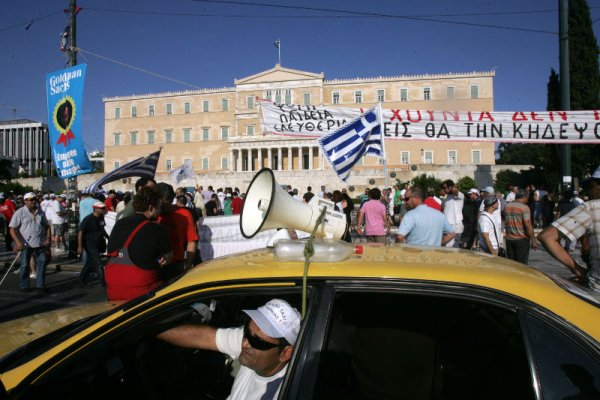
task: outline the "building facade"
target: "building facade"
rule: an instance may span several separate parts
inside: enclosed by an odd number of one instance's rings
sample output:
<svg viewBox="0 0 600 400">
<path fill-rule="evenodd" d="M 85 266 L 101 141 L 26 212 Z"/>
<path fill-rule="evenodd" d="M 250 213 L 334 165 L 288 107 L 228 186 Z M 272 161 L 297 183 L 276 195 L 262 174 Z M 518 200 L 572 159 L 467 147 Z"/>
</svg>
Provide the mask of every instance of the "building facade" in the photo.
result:
<svg viewBox="0 0 600 400">
<path fill-rule="evenodd" d="M 160 174 L 179 167 L 187 160 L 191 161 L 196 174 L 213 174 L 251 173 L 263 167 L 309 175 L 314 171 L 329 171 L 335 179 L 321 153 L 316 139 L 264 134 L 261 130 L 256 98 L 271 100 L 277 103 L 358 108 L 369 108 L 381 101 L 383 109 L 493 111 L 493 84 L 494 72 L 481 72 L 326 80 L 324 75 L 285 68 L 277 65 L 272 69 L 241 79 L 235 79 L 233 87 L 105 98 L 105 171 L 108 172 L 138 157 L 148 155 L 162 146 L 161 158 L 156 172 Z M 481 142 L 450 142 L 386 140 L 386 160 L 388 170 L 407 171 L 423 164 L 490 165 L 495 163 L 494 144 Z M 356 170 L 383 168 L 378 159 L 366 156 Z"/>
<path fill-rule="evenodd" d="M 0 121 L 0 156 L 4 157 L 17 159 L 19 164 L 19 172 L 27 174 L 29 176 L 50 176 L 53 169 L 52 156 L 49 139 L 49 134 L 47 124 L 24 119 L 16 120 Z"/>
</svg>

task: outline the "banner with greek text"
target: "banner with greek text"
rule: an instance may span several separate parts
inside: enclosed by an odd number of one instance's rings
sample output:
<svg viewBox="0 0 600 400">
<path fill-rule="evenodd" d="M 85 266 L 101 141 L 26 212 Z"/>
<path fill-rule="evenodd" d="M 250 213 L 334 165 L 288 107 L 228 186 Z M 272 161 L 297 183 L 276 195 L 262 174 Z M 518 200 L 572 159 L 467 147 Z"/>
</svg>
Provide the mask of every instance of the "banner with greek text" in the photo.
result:
<svg viewBox="0 0 600 400">
<path fill-rule="evenodd" d="M 499 112 L 477 111 L 445 111 L 394 109 L 383 109 L 383 133 L 385 139 L 404 140 L 485 141 L 523 143 L 547 143 L 600 144 L 600 110 L 572 111 L 542 111 L 538 112 L 524 111 Z M 283 105 L 265 101 L 260 101 L 262 132 L 271 134 L 317 138 L 334 131 L 357 118 L 366 110 L 358 108 L 341 108 L 322 106 Z"/>
<path fill-rule="evenodd" d="M 47 74 L 46 79 L 49 137 L 54 161 L 59 177 L 65 179 L 93 171 L 92 167 L 83 144 L 82 121 L 83 113 L 82 109 L 83 93 L 86 65 L 82 64 Z"/>
</svg>

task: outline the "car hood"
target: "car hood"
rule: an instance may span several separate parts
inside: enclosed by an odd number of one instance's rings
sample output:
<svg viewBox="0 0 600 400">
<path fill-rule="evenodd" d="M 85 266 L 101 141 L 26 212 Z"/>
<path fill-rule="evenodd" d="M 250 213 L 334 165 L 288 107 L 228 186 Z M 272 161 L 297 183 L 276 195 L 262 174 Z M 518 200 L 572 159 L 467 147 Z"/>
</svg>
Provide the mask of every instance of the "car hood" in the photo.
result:
<svg viewBox="0 0 600 400">
<path fill-rule="evenodd" d="M 101 302 L 97 303 L 93 303 L 55 310 L 0 323 L 0 357 L 36 339 L 60 328 L 84 318 L 99 314 L 114 308 L 120 304 L 113 302 Z"/>
</svg>

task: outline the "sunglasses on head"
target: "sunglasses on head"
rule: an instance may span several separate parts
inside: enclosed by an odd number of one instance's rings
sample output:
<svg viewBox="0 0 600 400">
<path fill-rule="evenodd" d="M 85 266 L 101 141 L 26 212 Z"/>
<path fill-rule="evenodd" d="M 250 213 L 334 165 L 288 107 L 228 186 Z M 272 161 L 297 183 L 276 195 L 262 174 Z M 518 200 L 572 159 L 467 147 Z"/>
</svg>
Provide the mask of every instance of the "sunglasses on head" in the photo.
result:
<svg viewBox="0 0 600 400">
<path fill-rule="evenodd" d="M 268 342 L 256 336 L 252 335 L 252 334 L 249 328 L 249 322 L 244 327 L 244 337 L 248 342 L 252 348 L 261 351 L 266 351 L 281 346 L 281 343 L 274 343 Z"/>
</svg>

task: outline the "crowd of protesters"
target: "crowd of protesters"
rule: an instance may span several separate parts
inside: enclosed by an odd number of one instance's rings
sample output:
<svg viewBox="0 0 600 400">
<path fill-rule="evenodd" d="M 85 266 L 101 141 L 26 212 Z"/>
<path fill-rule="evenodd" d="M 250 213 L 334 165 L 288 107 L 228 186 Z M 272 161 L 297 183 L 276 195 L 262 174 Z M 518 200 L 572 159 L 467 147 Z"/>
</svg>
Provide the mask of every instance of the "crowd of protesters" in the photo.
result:
<svg viewBox="0 0 600 400">
<path fill-rule="evenodd" d="M 83 266 L 79 279 L 82 288 L 98 285 L 107 286 L 108 296 L 114 300 L 132 298 L 178 276 L 201 261 L 198 248 L 202 218 L 240 214 L 243 207 L 245 195 L 239 188 L 218 188 L 198 186 L 192 190 L 143 178 L 136 181 L 134 193 L 111 190 L 92 194 L 83 193 L 79 199 L 56 193 L 0 194 L 0 222 L 8 249 L 14 249 L 21 253 L 20 282 L 22 290 L 29 291 L 29 280 L 35 281 L 35 289 L 45 291 L 44 269 L 55 252 L 69 250 L 81 257 Z M 530 250 L 540 247 L 533 229 L 550 227 L 555 218 L 564 217 L 585 201 L 578 191 L 569 190 L 557 196 L 542 186 L 529 185 L 524 190 L 512 184 L 506 196 L 490 186 L 483 189 L 471 188 L 463 193 L 452 180 L 446 180 L 437 188 L 412 188 L 409 182 L 388 188 L 368 188 L 353 200 L 345 188 L 330 190 L 323 184 L 315 194 L 309 185 L 303 193 L 289 185 L 284 190 L 296 200 L 307 203 L 316 196 L 334 202 L 334 209 L 346 215 L 347 229 L 341 239 L 350 242 L 363 236 L 366 241 L 386 243 L 393 240 L 416 245 L 453 247 L 499 255 L 527 264 Z M 70 214 L 75 210 L 79 211 L 79 227 L 76 239 L 76 249 L 68 249 L 67 231 Z M 111 236 L 106 235 L 104 217 L 109 210 L 117 213 Z M 567 234 L 558 239 L 565 241 L 561 245 L 567 254 L 575 248 L 576 240 Z M 108 254 L 108 262 L 101 260 L 104 253 Z M 30 226 L 29 220 L 36 222 L 40 226 Z"/>
</svg>

